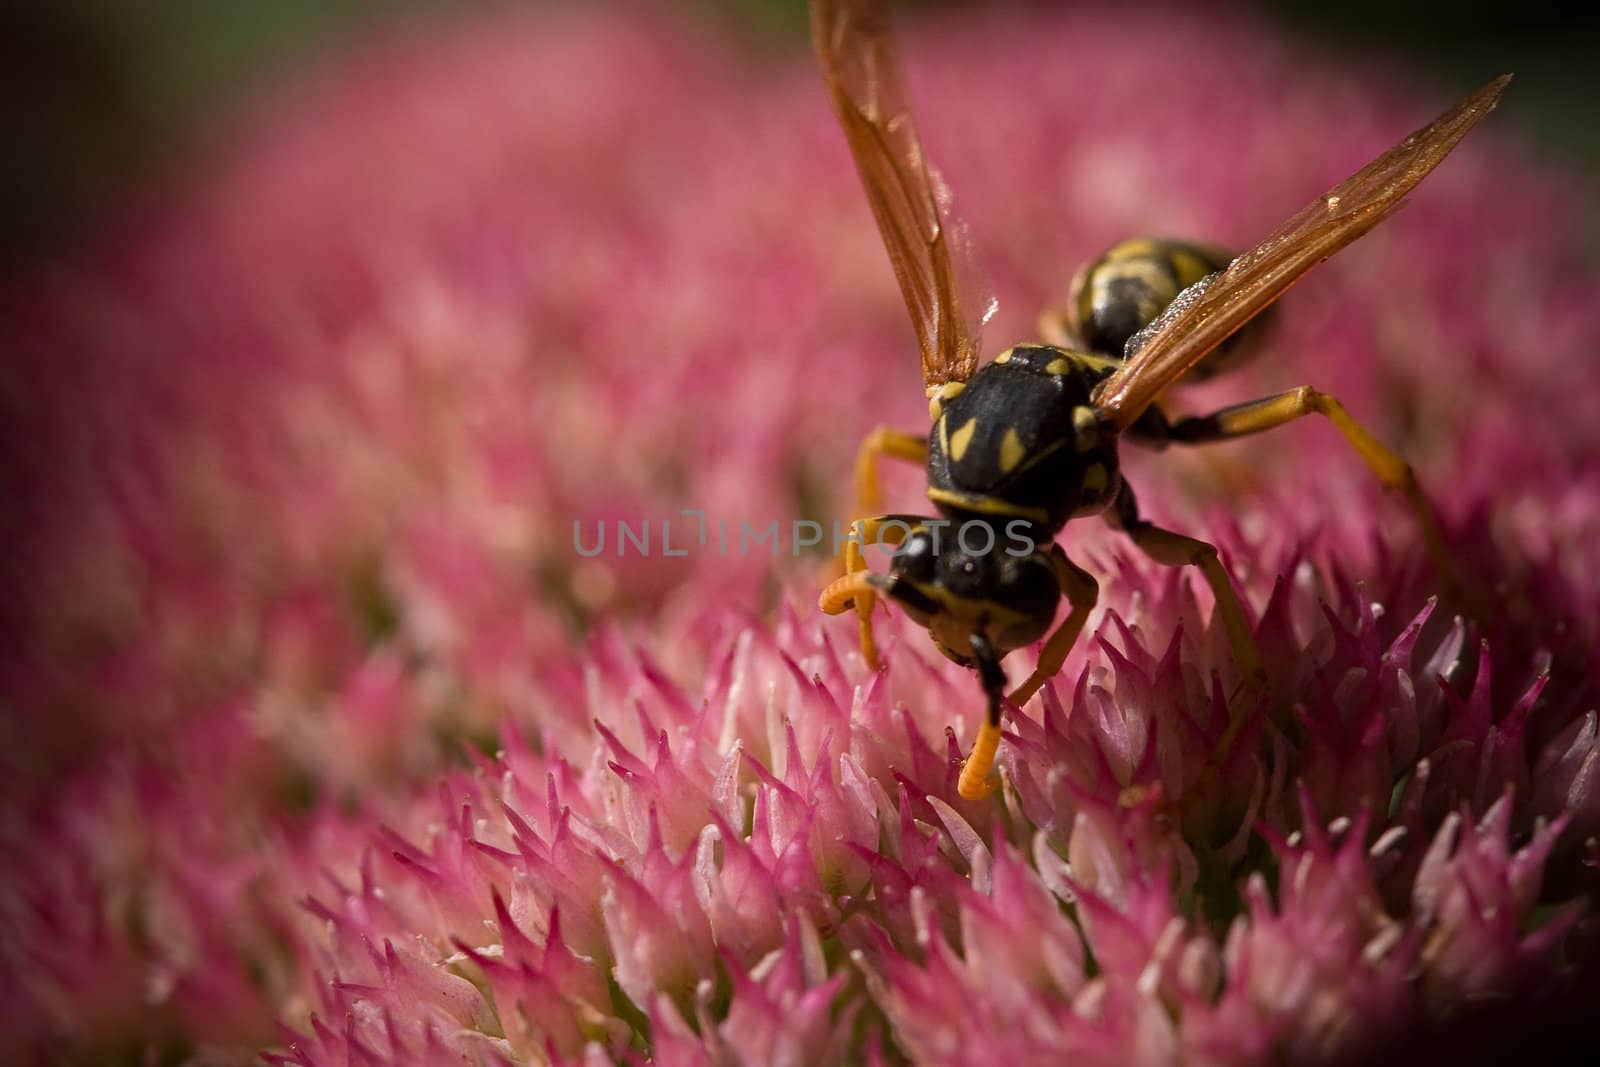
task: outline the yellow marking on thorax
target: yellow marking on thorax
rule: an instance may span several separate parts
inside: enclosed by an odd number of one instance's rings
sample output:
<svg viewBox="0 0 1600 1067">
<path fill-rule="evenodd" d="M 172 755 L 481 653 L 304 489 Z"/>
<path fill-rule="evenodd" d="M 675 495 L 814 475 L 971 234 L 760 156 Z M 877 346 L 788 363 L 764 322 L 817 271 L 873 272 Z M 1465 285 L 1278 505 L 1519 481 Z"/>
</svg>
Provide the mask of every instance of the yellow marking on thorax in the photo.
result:
<svg viewBox="0 0 1600 1067">
<path fill-rule="evenodd" d="M 943 403 L 958 396 L 965 390 L 966 386 L 965 382 L 948 382 L 934 390 L 930 396 L 929 405 L 930 421 L 938 422 L 943 413 Z"/>
<path fill-rule="evenodd" d="M 997 355 L 993 361 L 996 364 L 1004 364 L 1009 362 L 1013 355 L 1014 349 L 1008 348 Z"/>
<path fill-rule="evenodd" d="M 1075 446 L 1078 451 L 1086 451 L 1095 447 L 1100 443 L 1098 432 L 1092 432 L 1098 421 L 1098 417 L 1094 409 L 1086 405 L 1080 405 L 1073 408 L 1072 417 L 1075 434 Z"/>
<path fill-rule="evenodd" d="M 1115 370 L 1123 364 L 1120 359 L 1089 353 L 1063 351 L 1063 354 L 1049 361 L 1045 366 L 1046 373 L 1055 376 L 1063 376 L 1070 373 L 1075 367 L 1086 368 L 1093 370 Z"/>
<path fill-rule="evenodd" d="M 1000 448 L 999 463 L 1001 472 L 1008 474 L 1013 471 L 1026 455 L 1026 451 L 1015 427 L 1007 430 L 1002 440 Z"/>
<path fill-rule="evenodd" d="M 1050 521 L 1047 509 L 1016 505 L 991 497 L 974 496 L 949 489 L 930 487 L 927 491 L 927 499 L 936 504 L 942 504 L 979 514 L 1018 518 L 1043 523 Z"/>
<path fill-rule="evenodd" d="M 1109 473 L 1103 464 L 1094 463 L 1085 470 L 1082 481 L 1082 487 L 1086 490 L 1093 492 L 1104 490 L 1108 484 Z"/>
<path fill-rule="evenodd" d="M 973 417 L 948 437 L 948 454 L 953 461 L 959 462 L 963 457 L 975 434 L 977 421 L 977 417 Z"/>
</svg>

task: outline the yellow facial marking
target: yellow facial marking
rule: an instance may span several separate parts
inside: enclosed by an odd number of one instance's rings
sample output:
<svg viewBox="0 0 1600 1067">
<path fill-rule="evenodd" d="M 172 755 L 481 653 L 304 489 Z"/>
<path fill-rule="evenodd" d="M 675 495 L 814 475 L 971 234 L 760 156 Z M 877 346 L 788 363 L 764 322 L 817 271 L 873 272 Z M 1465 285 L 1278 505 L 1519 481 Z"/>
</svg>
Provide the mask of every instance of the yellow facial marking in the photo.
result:
<svg viewBox="0 0 1600 1067">
<path fill-rule="evenodd" d="M 1086 469 L 1083 476 L 1082 485 L 1085 490 L 1092 492 L 1098 492 L 1106 488 L 1108 484 L 1108 472 L 1104 465 L 1096 463 Z"/>
<path fill-rule="evenodd" d="M 1026 451 L 1015 428 L 1008 428 L 1002 440 L 1000 450 L 999 463 L 1002 473 L 1009 473 L 1015 469 L 1025 456 Z"/>
<path fill-rule="evenodd" d="M 965 424 L 948 437 L 948 453 L 952 460 L 960 462 L 975 435 L 977 419 L 973 416 Z"/>
</svg>

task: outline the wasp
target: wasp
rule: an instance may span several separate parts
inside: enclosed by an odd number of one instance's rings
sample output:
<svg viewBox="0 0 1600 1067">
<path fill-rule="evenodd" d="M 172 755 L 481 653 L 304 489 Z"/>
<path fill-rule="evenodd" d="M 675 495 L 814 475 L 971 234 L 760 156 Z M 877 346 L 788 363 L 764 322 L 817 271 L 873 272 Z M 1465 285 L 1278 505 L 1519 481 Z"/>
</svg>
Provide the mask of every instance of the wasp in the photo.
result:
<svg viewBox="0 0 1600 1067">
<path fill-rule="evenodd" d="M 948 194 L 920 145 L 882 0 L 811 0 L 814 48 L 916 334 L 932 426 L 926 434 L 879 427 L 862 443 L 854 473 L 864 513 L 878 510 L 878 462 L 886 457 L 925 465 L 934 516 L 889 514 L 857 519 L 844 546 L 845 573 L 821 593 L 820 608 L 831 615 L 855 609 L 864 661 L 878 667 L 871 617 L 878 596 L 890 600 L 926 630 L 944 656 L 978 673 L 987 713 L 957 781 L 961 796 L 977 800 L 996 788 L 991 771 L 1000 743 L 1003 701 L 1020 707 L 1061 669 L 1098 599 L 1098 584 L 1054 539 L 1070 519 L 1099 515 L 1162 565 L 1195 565 L 1208 585 L 1251 700 L 1237 700 L 1210 763 L 1220 762 L 1267 686 L 1246 614 L 1213 545 L 1146 521 L 1117 463 L 1120 439 L 1154 447 L 1228 440 L 1267 431 L 1313 413 L 1326 417 L 1385 486 L 1402 492 L 1417 515 L 1429 553 L 1443 575 L 1454 576 L 1436 520 L 1409 464 L 1360 425 L 1333 396 L 1305 386 L 1203 415 L 1169 419 L 1156 402 L 1168 388 L 1265 311 L 1306 272 L 1380 223 L 1495 105 L 1511 75 L 1490 82 L 1293 215 L 1259 244 L 1236 257 L 1182 242 L 1143 239 L 1114 248 L 1080 273 L 1064 311 L 1045 315 L 1042 332 L 1055 343 L 1015 344 L 980 367 L 979 334 L 995 304 L 964 291 L 971 253 L 964 229 L 948 209 Z M 1042 640 L 1036 666 L 1008 695 L 1002 657 Z M 862 549 L 871 542 L 895 547 L 888 574 L 867 571 Z M 1068 613 L 1054 623 L 1063 597 Z"/>
</svg>

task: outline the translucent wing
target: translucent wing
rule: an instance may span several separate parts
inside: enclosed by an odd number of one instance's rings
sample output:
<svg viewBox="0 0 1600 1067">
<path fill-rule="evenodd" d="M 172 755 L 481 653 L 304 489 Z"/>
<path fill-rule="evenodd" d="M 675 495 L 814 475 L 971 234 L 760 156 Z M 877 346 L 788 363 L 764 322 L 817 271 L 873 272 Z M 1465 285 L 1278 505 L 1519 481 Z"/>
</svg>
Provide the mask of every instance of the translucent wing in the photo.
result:
<svg viewBox="0 0 1600 1067">
<path fill-rule="evenodd" d="M 993 309 L 993 299 L 987 295 L 972 308 L 963 305 L 960 282 L 970 276 L 970 253 L 961 225 L 949 216 L 949 193 L 924 155 L 908 105 L 904 82 L 881 0 L 813 0 L 810 6 L 813 41 L 832 102 L 840 119 L 918 337 L 924 381 L 930 392 L 945 382 L 967 380 L 977 369 L 979 331 Z"/>
<path fill-rule="evenodd" d="M 1297 213 L 1269 237 L 1231 263 L 1225 270 L 1183 292 L 1155 322 L 1129 340 L 1126 363 L 1097 387 L 1095 405 L 1119 430 L 1133 424 L 1159 394 L 1215 347 L 1274 302 L 1305 273 L 1387 217 L 1412 190 L 1494 106 L 1511 76 L 1505 75 L 1490 82 Z"/>
</svg>

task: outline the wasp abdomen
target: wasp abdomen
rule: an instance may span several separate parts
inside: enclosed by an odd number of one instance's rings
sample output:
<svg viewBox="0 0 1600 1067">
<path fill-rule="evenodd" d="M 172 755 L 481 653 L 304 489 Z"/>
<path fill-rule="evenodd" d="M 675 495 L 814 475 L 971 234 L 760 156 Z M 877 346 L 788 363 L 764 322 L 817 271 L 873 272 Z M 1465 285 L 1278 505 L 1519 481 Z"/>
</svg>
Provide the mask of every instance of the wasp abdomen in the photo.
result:
<svg viewBox="0 0 1600 1067">
<path fill-rule="evenodd" d="M 1066 308 L 1059 314 L 1062 331 L 1087 350 L 1108 356 L 1123 357 L 1128 340 L 1155 320 L 1183 290 L 1229 265 L 1232 255 L 1214 247 L 1166 238 L 1139 237 L 1121 242 L 1081 269 L 1072 281 Z M 1215 371 L 1221 363 L 1219 357 L 1238 348 L 1231 338 L 1211 360 L 1194 369 L 1193 377 L 1199 379 Z"/>
</svg>

